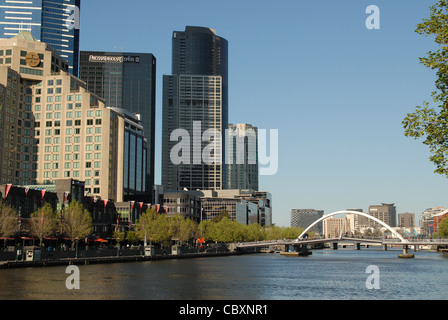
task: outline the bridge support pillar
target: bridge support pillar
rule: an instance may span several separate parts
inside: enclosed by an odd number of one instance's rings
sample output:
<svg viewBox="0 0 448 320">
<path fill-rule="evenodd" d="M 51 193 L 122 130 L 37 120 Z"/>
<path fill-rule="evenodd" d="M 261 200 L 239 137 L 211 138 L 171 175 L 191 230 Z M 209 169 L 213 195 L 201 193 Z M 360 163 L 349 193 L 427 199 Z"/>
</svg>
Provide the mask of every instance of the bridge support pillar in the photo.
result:
<svg viewBox="0 0 448 320">
<path fill-rule="evenodd" d="M 308 251 L 308 245 L 306 244 L 301 244 L 303 245 L 298 245 L 294 246 L 294 250 L 300 258 L 300 256 L 307 256 L 312 255 L 312 253 L 309 249 Z"/>
<path fill-rule="evenodd" d="M 354 243 L 355 249 L 357 251 L 361 250 L 361 243 L 357 242 Z"/>
<path fill-rule="evenodd" d="M 407 245 L 403 245 L 403 254 L 399 254 L 399 256 L 397 257 L 405 259 L 410 259 L 414 258 L 414 255 L 409 253 L 409 246 Z"/>
<path fill-rule="evenodd" d="M 333 243 L 333 250 L 338 250 L 338 243 L 334 242 L 336 243 Z"/>
<path fill-rule="evenodd" d="M 386 243 L 384 246 L 383 244 L 383 251 L 387 251 L 388 249 L 388 247 Z"/>
</svg>

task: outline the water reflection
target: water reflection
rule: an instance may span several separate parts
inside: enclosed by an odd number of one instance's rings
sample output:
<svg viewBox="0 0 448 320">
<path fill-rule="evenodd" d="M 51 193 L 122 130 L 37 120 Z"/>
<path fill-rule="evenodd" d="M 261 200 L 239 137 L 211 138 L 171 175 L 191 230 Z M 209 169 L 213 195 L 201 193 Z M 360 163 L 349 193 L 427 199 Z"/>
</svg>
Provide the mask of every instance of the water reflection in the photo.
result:
<svg viewBox="0 0 448 320">
<path fill-rule="evenodd" d="M 0 299 L 63 300 L 82 300 L 87 299 L 108 300 L 286 300 L 387 299 L 419 299 L 444 300 L 448 299 L 448 275 L 446 271 L 448 259 L 439 253 L 418 252 L 413 260 L 402 260 L 397 258 L 397 251 L 366 250 L 362 251 L 340 250 L 338 251 L 316 251 L 312 256 L 304 258 L 294 258 L 277 255 L 256 255 L 229 257 L 103 265 L 81 266 L 81 290 L 68 291 L 64 284 L 68 276 L 65 272 L 65 267 L 7 270 L 0 270 Z M 367 277 L 366 268 L 370 265 L 377 265 L 381 272 L 381 290 L 367 290 L 365 285 Z"/>
</svg>

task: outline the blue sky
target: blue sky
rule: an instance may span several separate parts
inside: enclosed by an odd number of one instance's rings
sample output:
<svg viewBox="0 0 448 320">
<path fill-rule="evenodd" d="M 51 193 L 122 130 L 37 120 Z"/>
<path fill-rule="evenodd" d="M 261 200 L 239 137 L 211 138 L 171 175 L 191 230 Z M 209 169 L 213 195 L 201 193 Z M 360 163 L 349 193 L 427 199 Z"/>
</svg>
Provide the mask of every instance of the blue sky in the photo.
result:
<svg viewBox="0 0 448 320">
<path fill-rule="evenodd" d="M 153 53 L 157 59 L 158 86 L 157 91 L 157 171 L 156 182 L 160 183 L 160 172 L 162 76 L 171 73 L 171 37 L 174 30 L 184 30 L 186 25 L 210 27 L 229 41 L 230 123 L 249 123 L 263 129 L 279 129 L 279 171 L 275 176 L 261 177 L 260 188 L 273 194 L 273 222 L 282 226 L 290 226 L 290 209 L 311 208 L 324 210 L 329 213 L 350 208 L 368 209 L 369 205 L 395 202 L 398 212 L 415 212 L 418 217 L 427 207 L 448 206 L 448 180 L 434 173 L 435 167 L 429 160 L 429 151 L 421 142 L 405 137 L 401 122 L 405 116 L 425 101 L 430 101 L 435 79 L 434 73 L 421 65 L 418 59 L 434 48 L 433 40 L 415 33 L 415 25 L 429 15 L 429 8 L 436 0 L 306 0 L 255 1 L 175 0 L 154 1 L 132 0 L 90 0 L 82 2 L 81 15 L 81 50 L 97 50 Z M 365 26 L 367 5 L 378 5 L 381 11 L 381 30 L 368 30 Z"/>
</svg>

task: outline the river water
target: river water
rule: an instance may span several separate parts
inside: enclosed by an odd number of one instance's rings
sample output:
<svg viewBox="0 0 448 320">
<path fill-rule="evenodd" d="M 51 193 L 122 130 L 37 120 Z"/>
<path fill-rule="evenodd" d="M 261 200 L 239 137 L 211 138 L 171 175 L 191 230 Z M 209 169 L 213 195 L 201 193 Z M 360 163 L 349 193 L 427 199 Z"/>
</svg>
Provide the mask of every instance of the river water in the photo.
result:
<svg viewBox="0 0 448 320">
<path fill-rule="evenodd" d="M 80 266 L 80 290 L 67 290 L 66 281 L 68 275 L 65 267 L 0 270 L 0 300 L 184 300 L 334 300 L 448 300 L 448 257 L 439 253 L 423 252 L 415 252 L 415 259 L 406 260 L 397 258 L 401 251 L 391 250 L 387 251 L 372 248 L 356 251 L 351 249 L 314 251 L 312 256 L 300 258 L 282 256 L 278 254 L 264 254 L 224 257 L 101 265 Z M 375 278 L 376 289 L 368 289 L 366 283 L 368 278 L 374 274 Z M 375 274 L 365 273 L 369 266 L 377 266 Z"/>
</svg>

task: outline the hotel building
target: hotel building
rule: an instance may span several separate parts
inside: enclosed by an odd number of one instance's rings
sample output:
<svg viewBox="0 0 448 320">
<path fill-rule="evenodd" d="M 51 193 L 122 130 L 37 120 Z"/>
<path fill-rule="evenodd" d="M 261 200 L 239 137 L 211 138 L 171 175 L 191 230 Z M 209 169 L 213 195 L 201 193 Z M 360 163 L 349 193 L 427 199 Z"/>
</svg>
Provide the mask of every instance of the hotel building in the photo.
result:
<svg viewBox="0 0 448 320">
<path fill-rule="evenodd" d="M 126 195 L 139 194 L 144 189 L 146 168 L 146 154 L 147 142 L 144 136 L 143 128 L 137 116 L 120 109 L 106 107 L 104 100 L 86 90 L 86 83 L 68 73 L 68 67 L 56 50 L 37 40 L 28 33 L 23 32 L 11 39 L 0 40 L 0 58 L 3 62 L 0 66 L 0 91 L 4 91 L 0 109 L 0 134 L 2 146 L 0 184 L 29 185 L 44 185 L 53 184 L 55 180 L 71 178 L 76 180 L 85 181 L 85 191 L 90 196 L 121 202 Z"/>
</svg>

